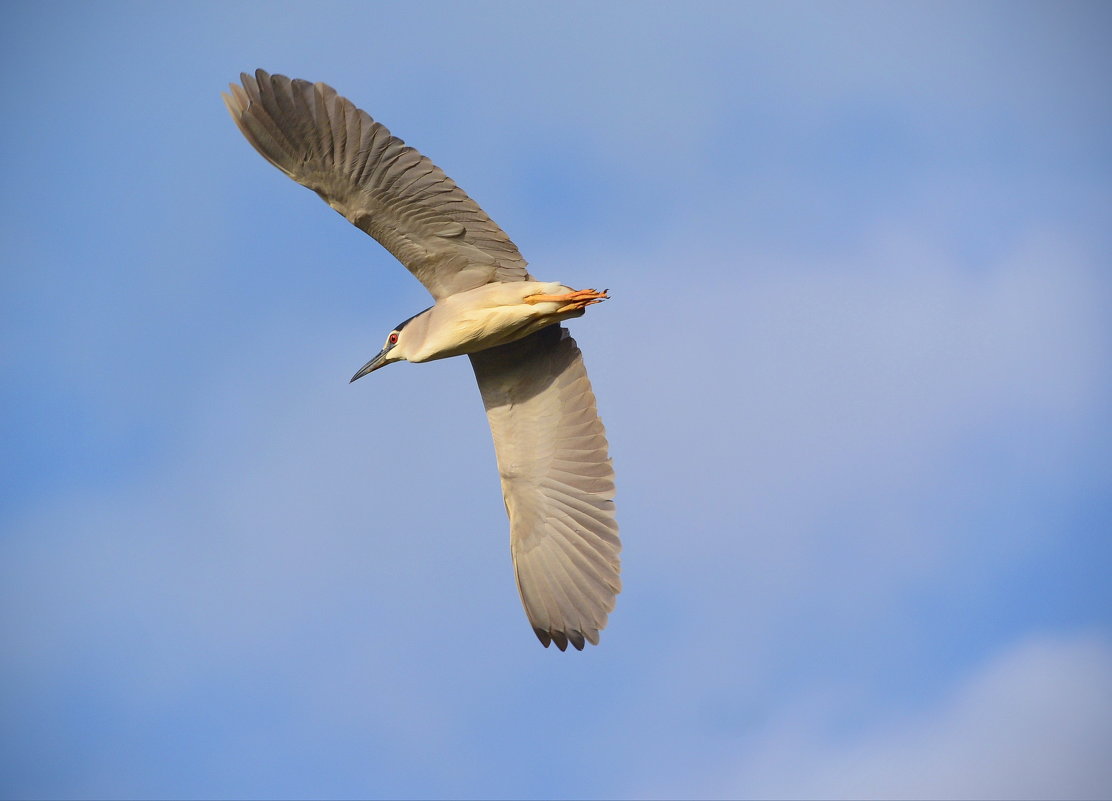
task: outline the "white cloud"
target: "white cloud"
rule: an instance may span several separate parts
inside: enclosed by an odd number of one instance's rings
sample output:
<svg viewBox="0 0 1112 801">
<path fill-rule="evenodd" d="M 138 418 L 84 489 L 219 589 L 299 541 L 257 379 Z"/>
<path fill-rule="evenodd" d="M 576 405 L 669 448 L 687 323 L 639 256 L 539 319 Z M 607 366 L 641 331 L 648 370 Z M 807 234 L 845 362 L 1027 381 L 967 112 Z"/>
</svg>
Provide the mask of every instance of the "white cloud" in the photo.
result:
<svg viewBox="0 0 1112 801">
<path fill-rule="evenodd" d="M 1112 643 L 1103 635 L 1091 634 L 1072 637 L 1032 637 L 1008 648 L 975 670 L 941 702 L 917 714 L 894 716 L 862 736 L 829 734 L 812 706 L 780 719 L 722 774 L 701 785 L 697 796 L 799 798 L 1108 798 L 1112 784 Z"/>
</svg>

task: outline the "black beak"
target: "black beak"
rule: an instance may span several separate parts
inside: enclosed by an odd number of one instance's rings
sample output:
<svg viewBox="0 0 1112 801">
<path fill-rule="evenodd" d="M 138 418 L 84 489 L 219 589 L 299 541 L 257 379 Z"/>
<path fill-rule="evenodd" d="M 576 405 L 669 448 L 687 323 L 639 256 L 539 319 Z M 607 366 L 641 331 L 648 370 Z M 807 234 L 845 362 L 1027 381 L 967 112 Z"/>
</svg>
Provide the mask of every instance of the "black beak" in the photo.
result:
<svg viewBox="0 0 1112 801">
<path fill-rule="evenodd" d="M 349 384 L 360 378 L 361 378 L 382 367 L 387 363 L 385 360 L 388 350 L 384 349 L 372 359 L 362 366 L 356 374 L 350 379 Z"/>
</svg>

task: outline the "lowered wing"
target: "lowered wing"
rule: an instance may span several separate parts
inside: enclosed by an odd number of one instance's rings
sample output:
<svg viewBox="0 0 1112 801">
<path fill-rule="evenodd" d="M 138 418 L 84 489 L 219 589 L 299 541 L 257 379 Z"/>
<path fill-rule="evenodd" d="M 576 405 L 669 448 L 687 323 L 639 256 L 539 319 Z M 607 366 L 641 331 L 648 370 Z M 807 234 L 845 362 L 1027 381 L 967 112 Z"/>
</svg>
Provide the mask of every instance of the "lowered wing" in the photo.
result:
<svg viewBox="0 0 1112 801">
<path fill-rule="evenodd" d="M 470 355 L 492 431 L 511 532 L 511 549 L 520 596 L 533 629 L 545 647 L 553 640 L 562 651 L 570 644 L 582 650 L 585 639 L 595 645 L 620 592 L 620 545 L 614 507 L 614 478 L 605 433 L 578 346 L 563 327 L 554 325 L 516 342 Z"/>
</svg>

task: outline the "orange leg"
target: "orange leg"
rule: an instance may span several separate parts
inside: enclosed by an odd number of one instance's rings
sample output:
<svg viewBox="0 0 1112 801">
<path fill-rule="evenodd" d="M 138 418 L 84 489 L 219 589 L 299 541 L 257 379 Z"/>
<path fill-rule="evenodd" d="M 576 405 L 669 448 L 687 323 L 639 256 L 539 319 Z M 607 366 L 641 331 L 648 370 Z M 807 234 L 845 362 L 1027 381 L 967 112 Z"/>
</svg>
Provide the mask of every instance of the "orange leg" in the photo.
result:
<svg viewBox="0 0 1112 801">
<path fill-rule="evenodd" d="M 561 295 L 533 295 L 525 297 L 524 301 L 529 304 L 534 304 L 544 302 L 550 302 L 565 303 L 556 312 L 561 313 L 571 310 L 580 310 L 588 306 L 609 298 L 608 289 L 601 292 L 592 289 L 584 289 Z"/>
</svg>

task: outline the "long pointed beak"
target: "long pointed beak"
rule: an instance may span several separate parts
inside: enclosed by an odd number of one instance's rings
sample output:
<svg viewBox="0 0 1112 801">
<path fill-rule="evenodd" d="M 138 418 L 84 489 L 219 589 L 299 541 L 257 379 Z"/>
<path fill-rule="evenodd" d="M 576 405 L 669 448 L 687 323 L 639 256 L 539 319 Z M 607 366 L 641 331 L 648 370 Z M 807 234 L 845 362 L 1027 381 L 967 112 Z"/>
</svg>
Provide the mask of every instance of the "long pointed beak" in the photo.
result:
<svg viewBox="0 0 1112 801">
<path fill-rule="evenodd" d="M 350 379 L 349 384 L 384 366 L 387 362 L 385 361 L 387 350 L 383 349 L 376 356 L 361 367 L 354 376 Z"/>
</svg>

